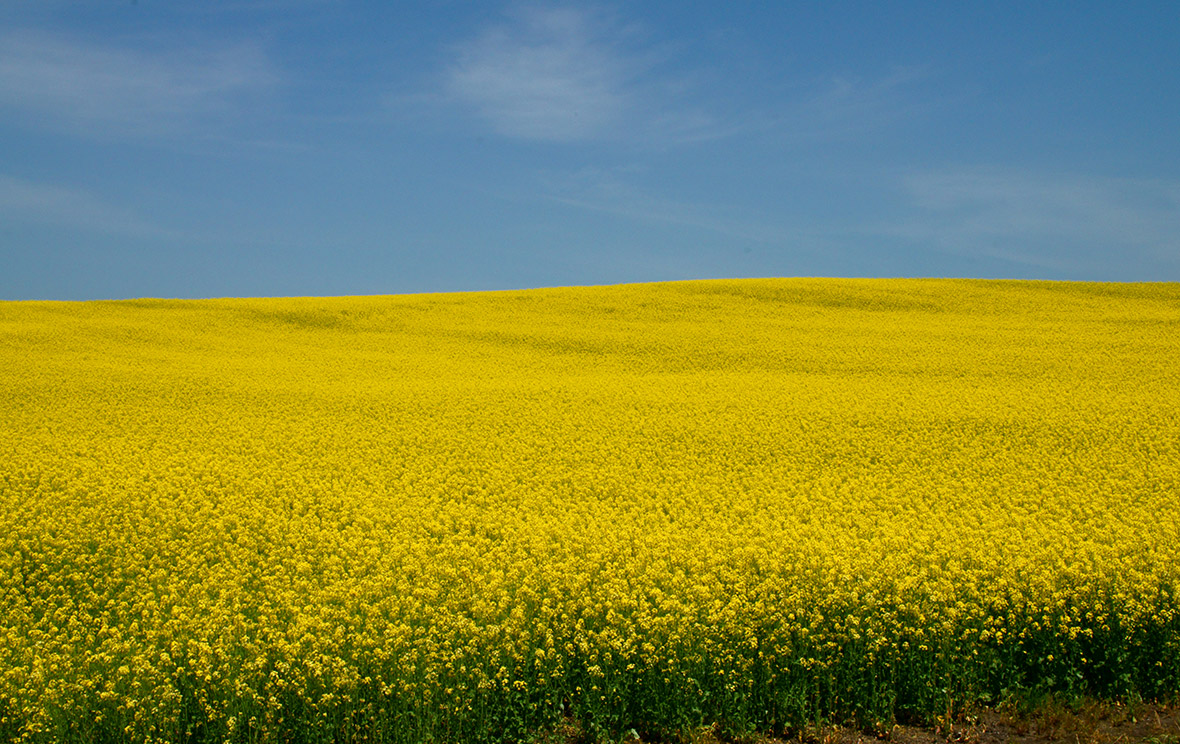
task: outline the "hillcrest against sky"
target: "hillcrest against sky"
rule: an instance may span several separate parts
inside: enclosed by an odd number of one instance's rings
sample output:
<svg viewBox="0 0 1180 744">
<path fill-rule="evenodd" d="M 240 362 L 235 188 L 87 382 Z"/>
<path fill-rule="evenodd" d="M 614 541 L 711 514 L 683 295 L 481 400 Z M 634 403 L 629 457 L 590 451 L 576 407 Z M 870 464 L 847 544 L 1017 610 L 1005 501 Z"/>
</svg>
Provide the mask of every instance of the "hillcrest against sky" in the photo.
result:
<svg viewBox="0 0 1180 744">
<path fill-rule="evenodd" d="M 951 3 L 585 4 L 240 0 L 236 2 L 13 0 L 0 6 L 0 299 L 376 294 L 748 276 L 960 276 L 1136 281 L 1180 278 L 1180 3 Z"/>
</svg>

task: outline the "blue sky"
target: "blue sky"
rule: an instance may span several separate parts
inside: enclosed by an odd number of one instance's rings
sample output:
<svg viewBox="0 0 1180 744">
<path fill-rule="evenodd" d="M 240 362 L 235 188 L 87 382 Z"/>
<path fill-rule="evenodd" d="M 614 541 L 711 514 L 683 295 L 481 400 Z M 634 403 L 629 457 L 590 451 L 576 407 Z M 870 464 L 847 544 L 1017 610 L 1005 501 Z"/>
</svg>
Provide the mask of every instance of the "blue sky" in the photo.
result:
<svg viewBox="0 0 1180 744">
<path fill-rule="evenodd" d="M 951 276 L 1129 281 L 1180 280 L 1180 2 L 801 3 L 577 3 L 349 2 L 345 0 L 9 0 L 0 5 L 0 299 L 48 299 L 375 294 L 755 276 Z"/>
</svg>

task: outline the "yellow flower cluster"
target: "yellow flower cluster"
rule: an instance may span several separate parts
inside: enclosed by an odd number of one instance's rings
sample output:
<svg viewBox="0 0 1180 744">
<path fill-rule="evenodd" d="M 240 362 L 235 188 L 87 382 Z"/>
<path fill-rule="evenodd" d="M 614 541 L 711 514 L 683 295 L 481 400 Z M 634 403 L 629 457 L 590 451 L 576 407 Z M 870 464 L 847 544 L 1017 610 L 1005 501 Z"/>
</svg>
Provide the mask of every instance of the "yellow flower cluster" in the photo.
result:
<svg viewBox="0 0 1180 744">
<path fill-rule="evenodd" d="M 1027 689 L 1155 697 L 1180 693 L 1180 286 L 920 280 L 792 280 L 716 281 L 487 293 L 348 298 L 0 304 L 0 741 L 467 741 L 513 739 L 572 715 L 594 730 L 656 732 L 716 721 L 728 730 L 777 730 L 828 715 L 880 722 Z"/>
</svg>

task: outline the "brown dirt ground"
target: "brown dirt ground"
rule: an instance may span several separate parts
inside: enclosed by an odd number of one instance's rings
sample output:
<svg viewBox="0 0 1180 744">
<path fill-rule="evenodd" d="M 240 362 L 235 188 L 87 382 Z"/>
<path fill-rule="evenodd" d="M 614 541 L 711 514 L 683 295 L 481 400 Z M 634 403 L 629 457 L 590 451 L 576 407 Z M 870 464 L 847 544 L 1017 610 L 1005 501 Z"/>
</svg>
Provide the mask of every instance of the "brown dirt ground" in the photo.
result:
<svg viewBox="0 0 1180 744">
<path fill-rule="evenodd" d="M 660 740 L 680 744 L 878 744 L 884 742 L 895 744 L 1112 744 L 1180 744 L 1180 707 L 1143 704 L 1129 705 L 1102 703 L 1089 703 L 1078 707 L 1047 706 L 1030 713 L 985 709 L 947 726 L 924 727 L 897 725 L 883 731 L 866 731 L 840 726 L 808 727 L 784 739 L 760 735 L 735 739 L 721 736 L 716 729 L 706 728 L 676 738 Z M 542 737 L 539 741 L 567 744 L 583 744 L 590 740 L 571 720 L 551 737 Z M 651 740 L 623 738 L 637 744 Z"/>
<path fill-rule="evenodd" d="M 1077 709 L 1052 707 L 1022 715 L 993 710 L 983 710 L 949 726 L 923 727 L 896 725 L 887 731 L 866 732 L 844 727 L 827 727 L 805 730 L 788 739 L 753 738 L 747 744 L 786 744 L 791 741 L 806 744 L 875 744 L 880 741 L 898 744 L 1048 744 L 1058 742 L 1070 744 L 1180 744 L 1180 708 L 1149 705 L 1130 706 L 1090 703 Z M 720 741 L 709 732 L 694 744 L 711 744 Z"/>
</svg>

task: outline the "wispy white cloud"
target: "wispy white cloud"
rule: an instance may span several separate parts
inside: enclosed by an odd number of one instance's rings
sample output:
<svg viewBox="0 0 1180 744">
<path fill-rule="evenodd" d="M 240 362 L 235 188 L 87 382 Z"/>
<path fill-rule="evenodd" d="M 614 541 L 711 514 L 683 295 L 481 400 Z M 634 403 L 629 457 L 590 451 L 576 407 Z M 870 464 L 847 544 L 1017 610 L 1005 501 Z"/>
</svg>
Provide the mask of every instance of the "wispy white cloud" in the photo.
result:
<svg viewBox="0 0 1180 744">
<path fill-rule="evenodd" d="M 1165 180 L 1078 175 L 1045 174 L 1026 170 L 995 168 L 962 168 L 913 174 L 903 179 L 902 188 L 914 212 L 912 217 L 885 230 L 896 235 L 931 242 L 950 252 L 991 257 L 1054 270 L 1089 272 L 1131 261 L 1146 265 L 1176 266 L 1180 260 L 1180 183 Z"/>
<path fill-rule="evenodd" d="M 666 146 L 726 137 L 748 128 L 749 121 L 736 122 L 709 109 L 691 71 L 677 69 L 678 51 L 671 43 L 654 41 L 648 32 L 605 11 L 585 8 L 514 6 L 503 22 L 487 27 L 474 38 L 453 48 L 455 59 L 445 72 L 444 88 L 447 100 L 465 105 L 501 135 L 528 140 L 563 142 L 597 140 L 640 142 Z"/>
<path fill-rule="evenodd" d="M 583 10 L 568 8 L 517 8 L 506 22 L 486 29 L 475 39 L 457 47 L 457 59 L 447 72 L 447 93 L 471 106 L 501 134 L 528 139 L 565 141 L 584 139 L 600 135 L 621 123 L 634 103 L 632 87 L 644 64 L 620 44 L 614 29 L 606 21 Z"/>
<path fill-rule="evenodd" d="M 86 191 L 30 181 L 0 174 L 0 217 L 10 222 L 25 221 L 46 225 L 63 226 L 90 232 L 154 238 L 171 237 L 172 233 L 151 223 L 133 211 L 117 205 Z"/>
<path fill-rule="evenodd" d="M 228 114 L 236 97 L 273 84 L 278 78 L 260 48 L 253 44 L 146 51 L 33 32 L 9 31 L 0 36 L 0 107 L 55 127 L 98 133 L 157 134 L 190 126 L 203 118 Z"/>
<path fill-rule="evenodd" d="M 916 108 L 913 88 L 927 77 L 920 69 L 896 69 L 872 79 L 837 78 L 797 81 L 783 90 L 745 90 L 756 82 L 727 80 L 691 61 L 687 44 L 659 40 L 648 30 L 601 10 L 570 7 L 514 6 L 501 22 L 488 26 L 473 38 L 452 48 L 453 62 L 446 68 L 443 83 L 445 99 L 465 105 L 501 135 L 528 140 L 552 141 L 621 140 L 665 147 L 753 134 L 776 134 L 792 140 L 811 140 L 865 131 L 912 114 Z"/>
</svg>

